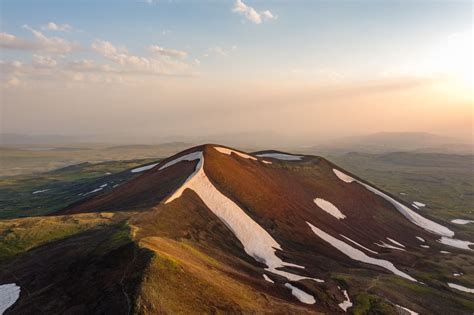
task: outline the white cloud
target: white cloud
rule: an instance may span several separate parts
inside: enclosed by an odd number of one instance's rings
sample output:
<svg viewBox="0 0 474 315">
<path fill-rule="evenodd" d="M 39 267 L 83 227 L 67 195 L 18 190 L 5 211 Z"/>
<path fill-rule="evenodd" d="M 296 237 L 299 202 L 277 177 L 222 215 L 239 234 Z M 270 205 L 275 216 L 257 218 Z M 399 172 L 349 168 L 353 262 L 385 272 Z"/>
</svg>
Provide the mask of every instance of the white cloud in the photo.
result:
<svg viewBox="0 0 474 315">
<path fill-rule="evenodd" d="M 244 16 L 250 21 L 256 24 L 260 24 L 264 21 L 269 20 L 274 20 L 278 17 L 271 12 L 272 11 L 266 10 L 258 12 L 254 9 L 254 8 L 247 5 L 241 0 L 236 0 L 233 8 L 233 12 L 235 12 Z"/>
<path fill-rule="evenodd" d="M 155 54 L 150 57 L 137 56 L 129 53 L 124 48 L 120 49 L 116 47 L 108 41 L 96 40 L 92 45 L 92 49 L 121 67 L 118 71 L 123 72 L 133 72 L 145 74 L 160 75 L 190 75 L 191 66 L 187 63 L 176 59 L 176 57 L 182 57 L 184 52 L 173 50 L 155 49 Z"/>
<path fill-rule="evenodd" d="M 0 33 L 0 47 L 5 49 L 22 50 L 38 51 L 42 51 L 54 54 L 63 54 L 71 52 L 79 48 L 79 44 L 75 42 L 71 42 L 59 37 L 49 37 L 45 35 L 41 32 L 28 26 L 27 24 L 22 27 L 28 30 L 32 33 L 34 37 L 34 41 L 25 40 L 19 38 L 14 35 L 3 32 L 4 33 Z"/>
<path fill-rule="evenodd" d="M 171 57 L 180 58 L 182 59 L 187 57 L 187 52 L 178 50 L 170 49 L 166 49 L 156 45 L 152 45 L 151 47 L 150 45 L 150 52 L 151 50 L 154 54 L 161 55 Z"/>
<path fill-rule="evenodd" d="M 58 64 L 57 60 L 51 57 L 52 56 L 33 55 L 33 58 L 32 63 L 34 67 L 39 68 L 55 68 Z"/>
<path fill-rule="evenodd" d="M 57 24 L 53 22 L 49 22 L 41 27 L 43 30 L 56 31 L 68 32 L 72 30 L 73 28 L 68 24 Z"/>
<path fill-rule="evenodd" d="M 37 48 L 37 44 L 23 40 L 19 38 L 14 35 L 3 32 L 1 32 L 0 35 L 0 47 L 6 49 L 27 50 L 32 50 Z"/>
</svg>

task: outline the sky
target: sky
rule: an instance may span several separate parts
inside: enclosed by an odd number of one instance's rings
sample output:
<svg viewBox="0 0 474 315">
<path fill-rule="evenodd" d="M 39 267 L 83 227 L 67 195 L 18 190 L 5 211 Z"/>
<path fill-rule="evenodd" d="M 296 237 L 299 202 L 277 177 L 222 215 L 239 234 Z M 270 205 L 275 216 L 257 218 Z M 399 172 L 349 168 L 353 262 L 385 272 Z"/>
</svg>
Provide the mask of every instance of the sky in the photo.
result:
<svg viewBox="0 0 474 315">
<path fill-rule="evenodd" d="M 120 138 L 185 140 L 192 137 L 222 135 L 263 135 L 309 144 L 346 136 L 386 131 L 418 131 L 435 133 L 473 141 L 473 5 L 471 1 L 334 1 L 166 0 L 74 0 L 68 1 L 0 0 L 0 55 L 1 132 L 25 134 L 92 135 Z"/>
</svg>

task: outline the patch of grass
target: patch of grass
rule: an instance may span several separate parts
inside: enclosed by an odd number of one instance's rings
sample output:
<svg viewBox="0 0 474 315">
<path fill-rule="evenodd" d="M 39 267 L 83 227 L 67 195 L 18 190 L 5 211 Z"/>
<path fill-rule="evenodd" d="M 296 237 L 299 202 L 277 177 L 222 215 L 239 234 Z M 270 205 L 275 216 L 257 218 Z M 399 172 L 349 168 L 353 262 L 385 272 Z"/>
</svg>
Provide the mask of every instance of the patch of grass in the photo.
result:
<svg viewBox="0 0 474 315">
<path fill-rule="evenodd" d="M 108 214 L 93 213 L 89 214 L 82 214 L 67 216 L 36 217 L 19 219 L 5 220 L 0 221 L 0 262 L 9 260 L 17 255 L 35 247 L 76 234 L 83 231 L 117 222 L 120 216 L 124 220 L 124 214 Z"/>
<path fill-rule="evenodd" d="M 352 310 L 355 315 L 378 314 L 397 314 L 397 313 L 393 306 L 385 302 L 384 300 L 377 296 L 365 293 L 360 293 L 362 294 L 357 295 L 354 301 L 354 305 Z"/>
</svg>

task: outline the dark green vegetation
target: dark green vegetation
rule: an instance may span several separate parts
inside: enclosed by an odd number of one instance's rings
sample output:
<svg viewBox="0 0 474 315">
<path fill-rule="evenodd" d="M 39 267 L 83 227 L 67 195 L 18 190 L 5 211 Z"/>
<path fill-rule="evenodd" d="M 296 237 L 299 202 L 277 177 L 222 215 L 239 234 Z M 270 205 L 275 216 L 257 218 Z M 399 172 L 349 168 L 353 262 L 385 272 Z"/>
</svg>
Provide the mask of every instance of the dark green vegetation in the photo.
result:
<svg viewBox="0 0 474 315">
<path fill-rule="evenodd" d="M 47 172 L 30 175 L 22 175 L 0 178 L 0 219 L 32 216 L 49 214 L 79 200 L 95 195 L 91 191 L 102 188 L 100 192 L 106 191 L 134 177 L 137 173 L 131 173 L 128 169 L 155 161 L 155 159 L 143 160 L 115 161 L 97 163 L 83 163 Z"/>
</svg>

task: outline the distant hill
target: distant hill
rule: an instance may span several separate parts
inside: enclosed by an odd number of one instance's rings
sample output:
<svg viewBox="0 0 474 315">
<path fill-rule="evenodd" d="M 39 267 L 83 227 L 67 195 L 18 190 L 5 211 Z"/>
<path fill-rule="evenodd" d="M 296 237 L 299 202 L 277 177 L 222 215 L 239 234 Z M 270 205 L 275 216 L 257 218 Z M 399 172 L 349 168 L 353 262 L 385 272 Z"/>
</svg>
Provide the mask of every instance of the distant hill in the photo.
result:
<svg viewBox="0 0 474 315">
<path fill-rule="evenodd" d="M 318 145 L 304 149 L 308 152 L 320 154 L 326 152 L 333 154 L 338 153 L 342 154 L 352 152 L 380 153 L 406 151 L 413 151 L 429 153 L 444 153 L 469 154 L 473 154 L 473 145 L 468 143 L 464 143 L 458 139 L 429 133 L 417 132 L 382 132 L 367 135 L 348 137 L 337 139 L 331 142 Z"/>
</svg>

